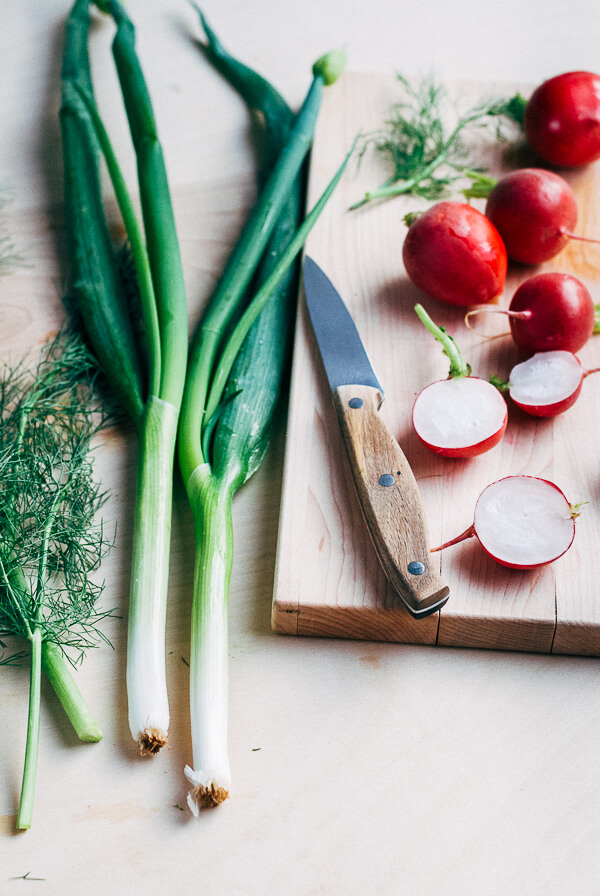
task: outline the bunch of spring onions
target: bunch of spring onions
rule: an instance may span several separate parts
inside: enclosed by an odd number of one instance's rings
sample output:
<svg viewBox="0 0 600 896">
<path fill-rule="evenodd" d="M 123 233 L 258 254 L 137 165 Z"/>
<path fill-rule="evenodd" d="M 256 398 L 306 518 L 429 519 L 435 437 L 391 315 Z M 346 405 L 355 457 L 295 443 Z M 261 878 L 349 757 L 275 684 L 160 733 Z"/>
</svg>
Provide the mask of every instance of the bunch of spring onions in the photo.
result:
<svg viewBox="0 0 600 896">
<path fill-rule="evenodd" d="M 282 390 L 289 355 L 288 342 L 297 291 L 296 258 L 310 230 L 343 173 L 347 157 L 318 202 L 301 223 L 304 162 L 310 147 L 324 86 L 333 83 L 344 68 L 344 54 L 331 53 L 314 63 L 312 83 L 300 112 L 295 116 L 271 84 L 227 53 L 200 13 L 207 40 L 205 54 L 242 96 L 250 108 L 263 114 L 266 150 L 258 200 L 233 251 L 192 341 L 179 432 L 179 461 L 194 520 L 196 550 L 190 666 L 190 707 L 194 766 L 184 769 L 191 786 L 187 804 L 196 816 L 199 808 L 217 806 L 227 798 L 231 780 L 227 740 L 227 630 L 228 596 L 233 557 L 232 498 L 259 466 L 268 444 L 269 427 Z"/>
<path fill-rule="evenodd" d="M 119 167 L 94 101 L 87 49 L 90 0 L 76 0 L 68 24 L 63 70 L 62 121 L 67 215 L 75 293 L 90 340 L 114 389 L 139 429 L 139 479 L 135 517 L 134 550 L 127 665 L 130 727 L 143 752 L 155 753 L 167 740 L 168 711 L 164 671 L 165 608 L 174 438 L 178 415 L 179 461 L 194 520 L 196 554 L 191 646 L 191 713 L 194 768 L 185 769 L 193 788 L 188 801 L 192 810 L 222 802 L 227 797 L 230 775 L 227 748 L 227 603 L 233 552 L 231 507 L 234 493 L 257 470 L 267 446 L 269 425 L 284 382 L 297 273 L 295 262 L 307 236 L 341 176 L 350 152 L 312 210 L 302 219 L 304 163 L 309 152 L 324 86 L 334 82 L 344 68 L 344 54 L 331 53 L 314 64 L 312 82 L 303 106 L 296 116 L 269 82 L 227 54 L 201 15 L 208 41 L 205 52 L 251 107 L 263 116 L 267 148 L 260 195 L 195 334 L 186 367 L 186 319 L 180 260 L 165 172 L 149 100 L 135 52 L 132 24 L 116 1 L 105 0 L 100 8 L 111 13 L 118 27 L 113 49 L 137 157 L 145 236 L 136 221 Z M 128 236 L 143 315 L 146 352 L 139 354 L 118 257 L 111 244 L 102 208 L 97 156 L 105 158 Z"/>
<path fill-rule="evenodd" d="M 71 292 L 94 351 L 115 394 L 136 425 L 138 440 L 137 482 L 128 630 L 127 679 L 130 731 L 142 754 L 154 754 L 166 743 L 169 719 L 165 666 L 165 632 L 172 503 L 172 484 L 177 426 L 185 376 L 188 340 L 186 297 L 179 247 L 164 162 L 149 95 L 136 53 L 133 25 L 120 5 L 112 0 L 96 4 L 112 16 L 116 25 L 113 52 L 137 160 L 143 226 L 138 222 L 128 190 L 94 100 L 87 46 L 91 0 L 76 0 L 67 21 L 62 73 L 62 101 L 60 113 L 65 177 L 65 206 L 71 270 Z M 102 201 L 99 162 L 104 157 L 126 230 L 133 265 L 123 265 L 111 241 Z M 136 339 L 136 322 L 131 300 L 132 290 L 138 297 L 144 329 L 144 347 Z"/>
<path fill-rule="evenodd" d="M 103 638 L 100 623 L 108 614 L 96 606 L 102 590 L 94 575 L 110 546 L 97 515 L 105 497 L 93 477 L 91 441 L 104 421 L 95 387 L 97 368 L 77 334 L 64 332 L 45 348 L 33 372 L 24 364 L 5 368 L 0 380 L 0 480 L 3 486 L 0 507 L 0 634 L 29 642 L 31 658 L 29 705 L 25 761 L 17 824 L 19 829 L 29 829 L 32 822 L 39 738 L 42 669 L 51 683 L 81 741 L 97 742 L 103 736 L 71 673 L 69 662 L 77 664 L 87 649 Z M 19 662 L 27 655 L 21 651 L 9 655 L 3 653 L 0 663 Z"/>
</svg>

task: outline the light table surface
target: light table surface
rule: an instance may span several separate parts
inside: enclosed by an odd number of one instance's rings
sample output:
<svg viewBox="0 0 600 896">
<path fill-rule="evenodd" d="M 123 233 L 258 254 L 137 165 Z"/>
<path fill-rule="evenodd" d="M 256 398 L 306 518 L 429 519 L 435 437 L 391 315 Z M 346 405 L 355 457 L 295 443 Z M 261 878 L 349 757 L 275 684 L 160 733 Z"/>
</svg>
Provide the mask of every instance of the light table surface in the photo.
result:
<svg viewBox="0 0 600 896">
<path fill-rule="evenodd" d="M 172 719 L 169 749 L 151 761 L 138 758 L 127 727 L 124 670 L 134 464 L 132 433 L 116 430 L 98 455 L 98 469 L 112 487 L 107 517 L 118 524 L 117 544 L 104 565 L 106 601 L 122 609 L 106 630 L 115 647 L 92 650 L 76 675 L 104 729 L 102 743 L 79 745 L 47 687 L 44 691 L 35 816 L 31 832 L 14 833 L 27 717 L 27 667 L 0 669 L 0 699 L 3 739 L 0 761 L 0 893 L 14 894 L 32 886 L 47 894 L 161 893 L 239 896 L 396 896 L 504 896 L 508 894 L 596 894 L 600 885 L 600 792 L 597 753 L 600 736 L 600 691 L 597 659 L 289 637 L 273 634 L 270 619 L 285 430 L 282 417 L 263 467 L 235 499 L 235 560 L 230 602 L 230 736 L 233 783 L 229 802 L 195 820 L 186 809 L 183 768 L 191 756 L 188 705 L 189 607 L 193 569 L 191 519 L 180 483 L 176 483 L 168 641 L 168 669 Z M 345 47 L 351 69 L 475 79 L 533 83 L 570 68 L 597 70 L 600 9 L 595 0 L 557 2 L 453 3 L 345 2 L 207 0 L 203 10 L 227 47 L 271 79 L 293 106 L 301 103 L 314 59 L 331 48 Z M 193 42 L 200 34 L 193 10 L 184 2 L 130 0 L 130 9 L 165 151 L 182 249 L 193 327 L 255 196 L 252 133 L 244 105 L 204 61 Z M 3 3 L 0 36 L 0 179 L 13 196 L 5 210 L 9 229 L 27 265 L 0 281 L 0 355 L 5 359 L 37 345 L 61 323 L 64 275 L 60 142 L 57 117 L 62 29 L 67 1 Z M 108 48 L 113 27 L 100 19 L 91 39 L 94 71 L 105 98 L 102 107 L 133 185 L 134 165 L 119 104 L 105 99 L 115 84 Z"/>
</svg>

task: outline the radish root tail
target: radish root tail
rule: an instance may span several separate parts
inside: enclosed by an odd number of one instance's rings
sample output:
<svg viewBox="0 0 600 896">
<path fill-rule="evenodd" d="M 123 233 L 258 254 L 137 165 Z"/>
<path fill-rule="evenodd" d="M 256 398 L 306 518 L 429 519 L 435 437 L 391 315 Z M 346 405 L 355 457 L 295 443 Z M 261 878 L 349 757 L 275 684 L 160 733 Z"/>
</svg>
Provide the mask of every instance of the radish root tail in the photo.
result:
<svg viewBox="0 0 600 896">
<path fill-rule="evenodd" d="M 502 314 L 510 317 L 514 317 L 520 319 L 525 319 L 529 317 L 531 313 L 527 311 L 519 312 L 513 312 L 502 309 L 496 309 L 485 307 L 470 309 L 466 314 L 464 320 L 466 327 L 480 337 L 487 340 L 492 340 L 504 337 L 510 335 L 510 331 L 503 333 L 493 335 L 483 333 L 471 324 L 470 319 L 473 316 L 481 313 L 492 314 Z"/>
<path fill-rule="evenodd" d="M 435 548 L 431 548 L 430 551 L 431 553 L 439 551 L 444 549 L 448 547 L 459 543 L 475 535 L 474 525 L 471 525 L 461 534 L 453 539 L 446 542 L 439 546 Z"/>
</svg>

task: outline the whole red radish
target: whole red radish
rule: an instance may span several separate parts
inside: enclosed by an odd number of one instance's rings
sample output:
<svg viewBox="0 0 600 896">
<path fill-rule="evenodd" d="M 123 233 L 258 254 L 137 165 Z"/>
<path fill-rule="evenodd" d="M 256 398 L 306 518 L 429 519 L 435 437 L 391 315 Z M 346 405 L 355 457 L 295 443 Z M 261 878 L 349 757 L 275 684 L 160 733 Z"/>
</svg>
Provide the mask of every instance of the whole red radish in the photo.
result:
<svg viewBox="0 0 600 896">
<path fill-rule="evenodd" d="M 450 370 L 448 378 L 431 383 L 418 394 L 413 406 L 412 419 L 414 428 L 421 442 L 437 455 L 453 458 L 471 458 L 488 451 L 500 441 L 506 429 L 508 414 L 506 402 L 498 390 L 488 381 L 471 375 L 471 368 L 464 360 L 452 337 L 442 328 L 435 325 L 423 307 L 417 304 L 415 310 L 423 324 L 441 343 L 445 353 L 450 359 Z"/>
<path fill-rule="evenodd" d="M 526 138 L 530 145 L 541 158 L 553 165 L 568 167 L 579 167 L 600 158 L 600 75 L 583 71 L 574 71 L 558 75 L 542 83 L 532 94 L 525 108 L 524 127 Z"/>
<path fill-rule="evenodd" d="M 516 344 L 526 352 L 561 350 L 576 352 L 588 341 L 594 329 L 595 319 L 595 308 L 591 295 L 583 283 L 572 275 L 556 272 L 550 272 L 533 276 L 521 284 L 516 290 L 510 303 L 508 314 L 513 338 Z"/>
<path fill-rule="evenodd" d="M 569 351 L 537 352 L 530 358 L 514 367 L 510 372 L 508 390 L 511 398 L 522 410 L 531 415 L 539 417 L 553 417 L 565 411 L 573 405 L 579 396 L 584 380 L 588 375 L 598 372 L 598 369 L 584 370 L 578 358 Z"/>
<path fill-rule="evenodd" d="M 476 315 L 500 314 L 508 317 L 512 336 L 516 345 L 527 352 L 541 352 L 554 350 L 577 351 L 586 343 L 594 331 L 596 323 L 596 310 L 592 297 L 584 284 L 572 275 L 556 272 L 551 272 L 533 276 L 522 283 L 514 293 L 508 309 L 484 307 L 468 310 L 464 320 L 471 329 L 470 319 Z"/>
<path fill-rule="evenodd" d="M 489 194 L 484 212 L 497 229 L 505 245 L 508 257 L 515 261 L 526 264 L 539 264 L 557 255 L 570 239 L 577 221 L 577 203 L 571 188 L 564 178 L 552 172 L 535 168 L 526 168 L 513 171 L 501 177 Z"/>
<path fill-rule="evenodd" d="M 571 505 L 561 490 L 553 483 L 544 479 L 523 475 L 504 477 L 492 483 L 483 490 L 476 503 L 473 524 L 459 536 L 432 550 L 440 550 L 475 536 L 488 555 L 501 565 L 515 569 L 525 570 L 539 567 L 555 561 L 567 551 L 573 542 L 575 534 L 575 520 L 578 515 L 578 505 Z"/>
<path fill-rule="evenodd" d="M 443 303 L 460 306 L 470 306 L 489 302 L 500 295 L 503 289 L 507 270 L 507 253 L 501 238 L 494 226 L 485 215 L 467 204 L 444 200 L 436 204 L 410 222 L 403 248 L 403 261 L 407 274 L 416 286 L 429 296 Z"/>
</svg>

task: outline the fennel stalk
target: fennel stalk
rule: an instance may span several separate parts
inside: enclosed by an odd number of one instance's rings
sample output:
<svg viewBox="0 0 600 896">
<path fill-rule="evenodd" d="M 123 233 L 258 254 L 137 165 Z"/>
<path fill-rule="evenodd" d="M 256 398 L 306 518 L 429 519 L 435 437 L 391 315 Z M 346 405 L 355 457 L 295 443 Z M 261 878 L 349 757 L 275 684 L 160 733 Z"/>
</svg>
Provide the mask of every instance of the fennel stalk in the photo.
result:
<svg viewBox="0 0 600 896">
<path fill-rule="evenodd" d="M 111 613 L 98 610 L 97 603 L 103 588 L 94 578 L 110 545 L 97 515 L 106 497 L 93 479 L 92 440 L 104 422 L 95 393 L 94 361 L 74 333 L 61 335 L 45 349 L 33 373 L 22 364 L 6 370 L 0 382 L 0 479 L 2 494 L 0 505 L 0 633 L 28 641 L 31 653 L 29 710 L 24 770 L 17 824 L 20 829 L 28 829 L 32 823 L 39 736 L 42 668 L 46 673 L 81 740 L 99 741 L 102 735 L 69 670 L 66 658 L 74 651 L 73 665 L 82 660 L 85 651 L 104 638 L 99 624 Z"/>
</svg>

